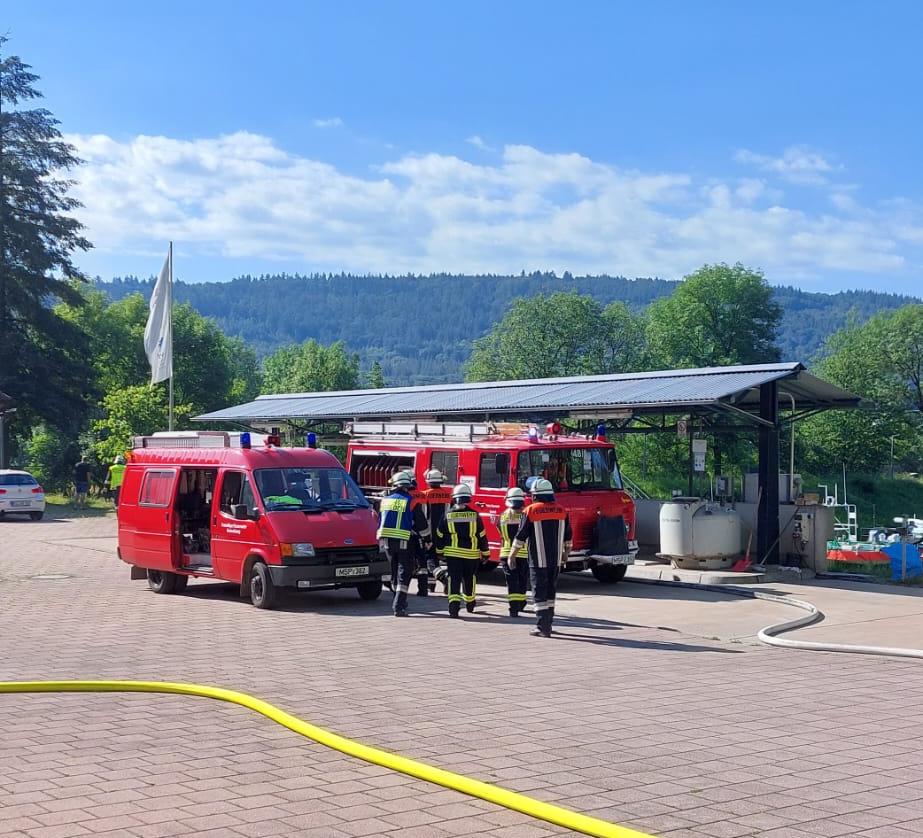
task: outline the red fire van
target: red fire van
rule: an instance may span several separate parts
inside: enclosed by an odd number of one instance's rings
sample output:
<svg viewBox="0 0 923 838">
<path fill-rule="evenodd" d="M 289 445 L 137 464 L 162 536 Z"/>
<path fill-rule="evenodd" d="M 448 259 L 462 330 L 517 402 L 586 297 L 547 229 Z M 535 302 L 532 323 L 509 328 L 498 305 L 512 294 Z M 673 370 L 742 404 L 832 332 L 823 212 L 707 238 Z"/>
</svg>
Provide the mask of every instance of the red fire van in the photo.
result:
<svg viewBox="0 0 923 838">
<path fill-rule="evenodd" d="M 491 565 L 496 567 L 501 539 L 497 526 L 508 488 L 518 486 L 527 491 L 529 477 L 544 477 L 552 481 L 557 501 L 569 511 L 575 541 L 567 570 L 590 569 L 600 582 L 611 583 L 621 580 L 637 553 L 634 502 L 623 486 L 614 446 L 602 436 L 567 435 L 555 422 L 544 430 L 519 424 L 471 424 L 355 422 L 348 426 L 347 470 L 369 498 L 385 492 L 388 478 L 399 469 L 412 469 L 422 487 L 426 470 L 436 468 L 445 473 L 449 484 L 466 483 L 472 487 L 474 508 L 484 515 L 491 547 Z"/>
<path fill-rule="evenodd" d="M 275 438 L 217 432 L 177 432 L 136 438 L 128 459 L 118 509 L 118 556 L 131 566 L 132 579 L 146 578 L 151 589 L 158 593 L 180 593 L 191 576 L 237 582 L 242 596 L 249 596 L 255 607 L 272 608 L 279 588 L 307 590 L 353 587 L 364 600 L 377 599 L 390 566 L 379 551 L 376 536 L 377 518 L 365 496 L 332 454 L 318 449 L 279 447 Z"/>
</svg>

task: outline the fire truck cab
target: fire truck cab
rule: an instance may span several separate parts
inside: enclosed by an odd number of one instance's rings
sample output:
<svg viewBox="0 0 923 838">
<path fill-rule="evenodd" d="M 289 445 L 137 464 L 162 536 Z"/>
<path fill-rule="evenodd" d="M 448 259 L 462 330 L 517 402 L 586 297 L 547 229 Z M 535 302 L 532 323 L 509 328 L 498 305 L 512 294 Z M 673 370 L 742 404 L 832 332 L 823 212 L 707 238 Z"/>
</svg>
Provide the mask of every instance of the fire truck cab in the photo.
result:
<svg viewBox="0 0 923 838">
<path fill-rule="evenodd" d="M 573 549 L 566 570 L 589 570 L 602 583 L 619 582 L 637 554 L 634 501 L 624 489 L 614 446 L 603 436 L 591 437 L 566 433 L 554 422 L 544 434 L 535 426 L 512 424 L 391 423 L 358 422 L 348 423 L 347 471 L 368 497 L 375 498 L 387 492 L 388 479 L 397 470 L 412 469 L 421 487 L 427 470 L 434 468 L 445 474 L 448 485 L 467 483 L 473 491 L 473 507 L 484 516 L 491 548 L 490 569 L 498 565 L 501 538 L 497 526 L 505 504 L 506 490 L 517 485 L 527 492 L 529 477 L 544 477 L 552 482 L 558 502 L 568 510 L 574 535 Z"/>
</svg>

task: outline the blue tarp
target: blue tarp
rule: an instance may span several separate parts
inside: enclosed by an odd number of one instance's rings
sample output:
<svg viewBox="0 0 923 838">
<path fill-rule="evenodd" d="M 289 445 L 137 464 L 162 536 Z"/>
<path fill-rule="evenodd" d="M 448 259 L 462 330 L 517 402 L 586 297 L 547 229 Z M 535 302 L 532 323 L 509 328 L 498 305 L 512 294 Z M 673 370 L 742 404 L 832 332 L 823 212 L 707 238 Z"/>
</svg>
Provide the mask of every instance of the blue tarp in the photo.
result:
<svg viewBox="0 0 923 838">
<path fill-rule="evenodd" d="M 899 581 L 904 578 L 911 578 L 923 575 L 923 561 L 920 550 L 916 545 L 908 543 L 893 543 L 882 548 L 882 552 L 888 555 L 890 559 L 893 579 Z"/>
</svg>

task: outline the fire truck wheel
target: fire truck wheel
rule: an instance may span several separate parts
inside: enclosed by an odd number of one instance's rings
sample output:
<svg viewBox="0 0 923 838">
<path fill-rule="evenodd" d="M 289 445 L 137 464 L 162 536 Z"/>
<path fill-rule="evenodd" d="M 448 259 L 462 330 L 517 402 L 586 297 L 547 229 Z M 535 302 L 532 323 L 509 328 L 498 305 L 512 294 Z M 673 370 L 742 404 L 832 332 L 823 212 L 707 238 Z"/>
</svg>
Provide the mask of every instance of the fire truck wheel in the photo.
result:
<svg viewBox="0 0 923 838">
<path fill-rule="evenodd" d="M 169 572 L 150 569 L 147 572 L 147 579 L 150 590 L 159 594 L 172 594 L 176 590 L 177 578 L 175 574 Z"/>
<path fill-rule="evenodd" d="M 381 580 L 359 583 L 357 586 L 357 591 L 360 598 L 364 600 L 372 601 L 378 599 L 382 592 L 383 586 Z"/>
<path fill-rule="evenodd" d="M 252 566 L 250 578 L 250 598 L 253 605 L 258 608 L 269 609 L 274 607 L 276 599 L 277 591 L 267 568 L 263 562 L 257 562 Z"/>
<path fill-rule="evenodd" d="M 479 565 L 478 572 L 477 570 L 478 576 L 486 576 L 490 574 L 498 568 L 500 562 L 488 561 L 482 561 Z"/>
<path fill-rule="evenodd" d="M 188 576 L 181 574 L 176 574 L 175 577 L 176 581 L 175 584 L 174 593 L 179 594 L 183 593 L 186 589 L 189 580 Z"/>
<path fill-rule="evenodd" d="M 596 580 L 604 584 L 615 584 L 624 578 L 627 570 L 627 565 L 602 564 L 598 563 L 592 566 L 592 573 Z"/>
</svg>

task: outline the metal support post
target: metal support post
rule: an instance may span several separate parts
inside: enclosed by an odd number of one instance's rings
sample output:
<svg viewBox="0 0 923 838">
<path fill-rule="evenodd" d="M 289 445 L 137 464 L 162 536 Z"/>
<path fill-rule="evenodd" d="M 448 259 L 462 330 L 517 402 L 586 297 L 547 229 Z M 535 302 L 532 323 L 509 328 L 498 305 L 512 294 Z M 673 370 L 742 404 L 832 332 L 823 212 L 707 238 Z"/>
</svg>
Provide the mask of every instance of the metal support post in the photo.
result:
<svg viewBox="0 0 923 838">
<path fill-rule="evenodd" d="M 779 564 L 779 436 L 778 413 L 778 390 L 776 381 L 760 386 L 760 417 L 766 423 L 759 426 L 759 456 L 758 477 L 760 489 L 757 513 L 757 559 L 766 563 Z"/>
</svg>

